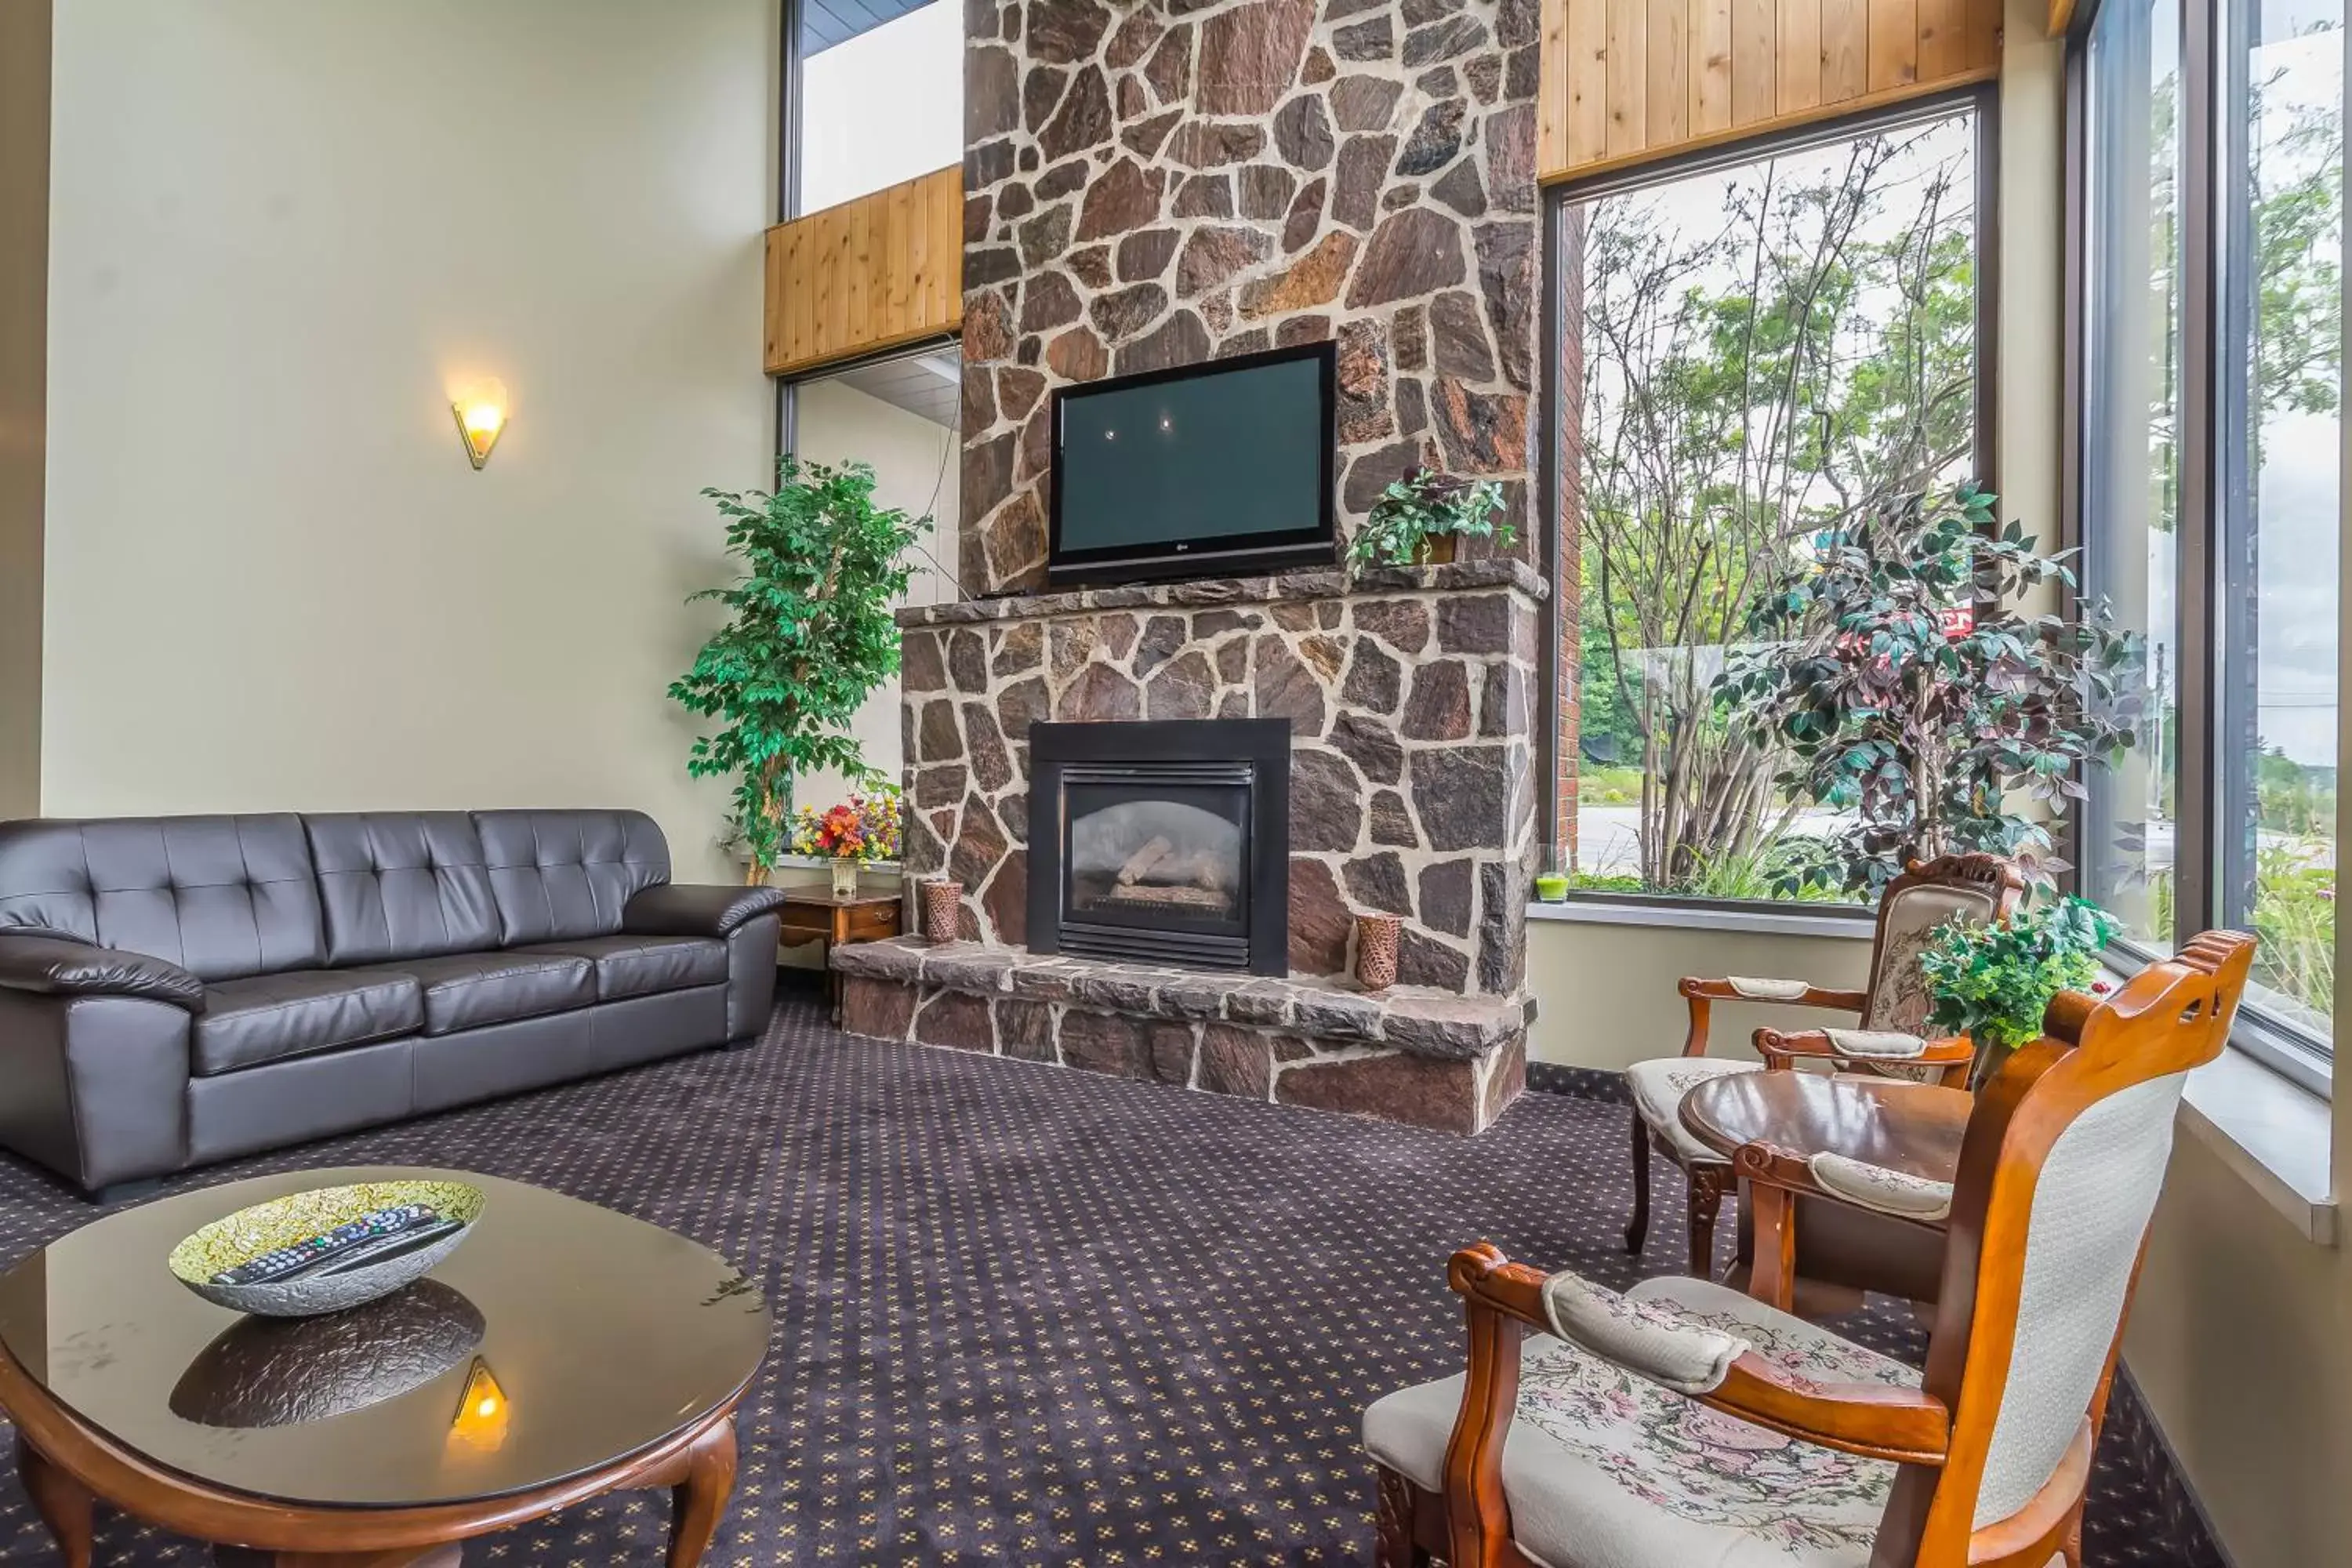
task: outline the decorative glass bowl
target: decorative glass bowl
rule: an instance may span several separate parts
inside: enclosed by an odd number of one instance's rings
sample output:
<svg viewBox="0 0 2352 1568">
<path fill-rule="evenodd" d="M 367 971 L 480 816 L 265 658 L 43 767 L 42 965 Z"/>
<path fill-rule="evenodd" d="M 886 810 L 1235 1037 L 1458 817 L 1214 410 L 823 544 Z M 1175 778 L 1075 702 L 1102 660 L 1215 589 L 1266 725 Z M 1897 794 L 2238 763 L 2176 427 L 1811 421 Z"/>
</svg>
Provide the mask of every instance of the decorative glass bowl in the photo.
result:
<svg viewBox="0 0 2352 1568">
<path fill-rule="evenodd" d="M 412 1180 L 359 1184 L 302 1192 L 256 1205 L 203 1226 L 175 1246 L 166 1260 L 173 1274 L 196 1295 L 224 1308 L 268 1317 L 301 1318 L 339 1311 L 381 1299 L 421 1278 L 453 1252 L 469 1235 L 486 1203 L 480 1189 L 463 1183 Z M 425 1205 L 461 1226 L 424 1247 L 346 1270 L 244 1284 L 218 1283 L 214 1277 L 266 1254 L 323 1235 L 377 1210 L 410 1204 Z"/>
</svg>

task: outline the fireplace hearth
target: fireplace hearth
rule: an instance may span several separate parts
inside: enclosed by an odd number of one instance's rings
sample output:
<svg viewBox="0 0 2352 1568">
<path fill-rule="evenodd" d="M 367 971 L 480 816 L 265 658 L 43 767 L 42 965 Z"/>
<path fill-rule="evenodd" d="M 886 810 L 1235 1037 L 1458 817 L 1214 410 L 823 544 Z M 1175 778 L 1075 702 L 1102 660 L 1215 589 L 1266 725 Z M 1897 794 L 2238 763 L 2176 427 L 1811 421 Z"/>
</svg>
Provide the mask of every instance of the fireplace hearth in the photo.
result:
<svg viewBox="0 0 2352 1568">
<path fill-rule="evenodd" d="M 1096 723 L 1038 723 L 1031 726 L 1032 843 L 1028 928 L 1032 951 L 1144 963 L 1162 963 L 1279 976 L 1287 973 L 1289 722 L 1270 719 Z"/>
</svg>

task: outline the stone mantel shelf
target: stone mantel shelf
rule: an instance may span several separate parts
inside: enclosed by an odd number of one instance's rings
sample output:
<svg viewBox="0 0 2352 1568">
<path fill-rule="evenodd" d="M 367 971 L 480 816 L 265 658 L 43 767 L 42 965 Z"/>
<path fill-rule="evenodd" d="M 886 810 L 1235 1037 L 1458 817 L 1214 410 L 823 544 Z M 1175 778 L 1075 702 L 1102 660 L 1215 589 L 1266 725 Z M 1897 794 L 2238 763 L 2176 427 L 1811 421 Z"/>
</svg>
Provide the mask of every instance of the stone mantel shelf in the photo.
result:
<svg viewBox="0 0 2352 1568">
<path fill-rule="evenodd" d="M 1176 607 L 1198 608 L 1229 605 L 1304 602 L 1343 597 L 1360 592 L 1443 592 L 1507 587 L 1539 603 L 1549 597 L 1549 586 L 1529 564 L 1514 559 L 1500 558 L 1427 566 L 1376 569 L 1354 574 L 1329 569 L 1239 578 L 1222 578 L 980 599 L 901 608 L 895 615 L 901 628 L 1042 619 L 1108 610 Z"/>
<path fill-rule="evenodd" d="M 846 975 L 982 994 L 1008 995 L 1038 1002 L 1057 1002 L 1137 1017 L 1227 1022 L 1267 1030 L 1295 1030 L 1324 1039 L 1383 1045 L 1418 1056 L 1454 1060 L 1475 1059 L 1522 1033 L 1536 1015 L 1532 996 L 1466 996 L 1432 988 L 1399 986 L 1373 994 L 1339 981 L 1304 977 L 1279 979 L 1034 954 L 1024 949 L 965 942 L 935 944 L 916 937 L 836 948 L 830 957 L 831 967 Z"/>
</svg>

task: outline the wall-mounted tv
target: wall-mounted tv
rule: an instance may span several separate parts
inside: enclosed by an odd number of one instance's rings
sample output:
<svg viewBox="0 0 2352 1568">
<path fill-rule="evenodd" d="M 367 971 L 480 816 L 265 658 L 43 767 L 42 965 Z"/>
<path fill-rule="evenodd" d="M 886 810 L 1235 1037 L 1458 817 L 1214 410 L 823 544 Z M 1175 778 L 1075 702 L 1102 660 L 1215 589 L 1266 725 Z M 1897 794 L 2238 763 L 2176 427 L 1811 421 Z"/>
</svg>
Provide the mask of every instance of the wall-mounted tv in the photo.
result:
<svg viewBox="0 0 2352 1568">
<path fill-rule="evenodd" d="M 1255 573 L 1307 564 L 1329 564 L 1334 561 L 1335 371 L 1334 345 L 1327 342 L 1061 388 L 1054 395 L 1049 582 L 1064 584 Z"/>
</svg>

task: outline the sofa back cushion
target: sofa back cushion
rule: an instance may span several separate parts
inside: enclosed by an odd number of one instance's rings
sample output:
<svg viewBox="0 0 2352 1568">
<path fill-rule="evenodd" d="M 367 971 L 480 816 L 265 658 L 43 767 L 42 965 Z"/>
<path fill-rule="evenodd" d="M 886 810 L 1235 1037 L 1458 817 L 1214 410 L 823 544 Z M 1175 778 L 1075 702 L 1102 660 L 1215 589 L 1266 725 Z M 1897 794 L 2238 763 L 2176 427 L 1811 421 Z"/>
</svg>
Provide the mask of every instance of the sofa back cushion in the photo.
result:
<svg viewBox="0 0 2352 1568">
<path fill-rule="evenodd" d="M 303 819 L 320 886 L 329 963 L 339 966 L 492 950 L 501 946 L 501 928 L 484 848 L 470 815 L 460 812 L 306 815 Z"/>
<path fill-rule="evenodd" d="M 327 948 L 314 869 L 301 820 L 292 814 L 0 822 L 0 929 L 34 929 L 166 960 L 209 982 L 321 965 Z"/>
<path fill-rule="evenodd" d="M 670 866 L 665 838 L 653 820 L 640 812 L 604 810 L 515 810 L 472 814 L 487 858 L 490 885 L 501 924 L 501 946 L 513 946 L 614 934 L 619 930 L 623 908 L 638 890 L 669 881 Z"/>
</svg>

